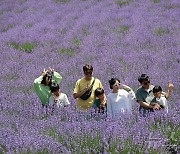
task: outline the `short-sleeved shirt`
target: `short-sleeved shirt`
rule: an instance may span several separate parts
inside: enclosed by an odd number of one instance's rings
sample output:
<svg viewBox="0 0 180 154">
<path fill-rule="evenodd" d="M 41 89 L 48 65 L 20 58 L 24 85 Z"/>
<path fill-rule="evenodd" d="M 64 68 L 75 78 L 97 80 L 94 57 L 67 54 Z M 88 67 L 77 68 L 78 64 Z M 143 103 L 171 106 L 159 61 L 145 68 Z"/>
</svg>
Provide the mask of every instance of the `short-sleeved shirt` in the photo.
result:
<svg viewBox="0 0 180 154">
<path fill-rule="evenodd" d="M 49 96 L 50 97 L 52 93 L 51 94 L 50 87 L 48 86 L 46 86 L 42 84 L 41 83 L 43 79 L 43 76 L 42 76 L 38 77 L 38 78 L 34 80 L 34 89 L 41 101 L 43 105 L 48 105 L 49 103 L 48 104 L 49 100 Z M 62 77 L 58 72 L 54 72 L 53 74 L 53 78 L 52 82 L 55 83 L 59 84 L 62 79 Z"/>
<path fill-rule="evenodd" d="M 159 104 L 161 107 L 161 108 L 165 109 L 166 112 L 168 112 L 168 107 L 167 100 L 165 95 L 165 91 L 164 93 L 163 91 L 160 98 L 155 98 L 155 96 L 151 102 L 155 102 Z"/>
<path fill-rule="evenodd" d="M 100 113 L 105 113 L 107 108 L 107 104 L 106 102 L 105 106 L 101 106 L 101 102 L 100 99 L 95 99 L 93 106 L 93 107 L 95 110 L 98 109 L 97 111 Z"/>
<path fill-rule="evenodd" d="M 154 86 L 152 85 L 151 84 L 148 90 L 147 88 L 147 90 L 142 87 L 139 88 L 136 92 L 136 98 L 138 102 L 141 101 L 145 102 L 149 104 L 151 103 L 154 98 L 153 91 Z M 144 114 L 150 111 L 154 111 L 151 109 L 145 108 L 141 106 L 140 107 L 139 109 L 141 113 L 142 111 L 143 113 Z"/>
<path fill-rule="evenodd" d="M 132 92 L 127 92 L 127 91 L 123 89 L 119 89 L 117 93 L 112 93 L 112 92 L 107 95 L 107 113 L 109 117 L 114 117 L 112 118 L 118 117 L 122 113 L 132 113 L 132 104 L 134 99 L 133 94 Z"/>
<path fill-rule="evenodd" d="M 82 98 L 78 98 L 76 107 L 77 107 L 78 110 L 84 110 L 88 109 L 92 107 L 95 99 L 95 90 L 98 88 L 103 88 L 101 83 L 99 79 L 95 78 L 95 80 L 92 90 L 91 96 L 86 100 L 80 99 Z M 94 79 L 94 77 L 92 77 L 91 81 L 88 81 L 84 78 L 82 78 L 77 81 L 74 89 L 74 93 L 77 93 L 82 91 L 86 88 L 88 83 L 90 82 L 90 86 L 93 83 Z"/>
<path fill-rule="evenodd" d="M 100 107 L 101 103 L 102 102 L 98 99 L 97 98 L 94 102 L 93 107 L 95 108 Z"/>
<path fill-rule="evenodd" d="M 51 105 L 56 104 L 58 108 L 60 108 L 60 109 L 64 107 L 69 105 L 70 103 L 66 94 L 62 93 L 61 93 L 59 97 L 55 98 L 57 99 L 57 101 L 55 104 L 54 100 L 53 96 L 54 98 L 54 94 L 51 95 L 49 99 L 49 105 Z"/>
</svg>

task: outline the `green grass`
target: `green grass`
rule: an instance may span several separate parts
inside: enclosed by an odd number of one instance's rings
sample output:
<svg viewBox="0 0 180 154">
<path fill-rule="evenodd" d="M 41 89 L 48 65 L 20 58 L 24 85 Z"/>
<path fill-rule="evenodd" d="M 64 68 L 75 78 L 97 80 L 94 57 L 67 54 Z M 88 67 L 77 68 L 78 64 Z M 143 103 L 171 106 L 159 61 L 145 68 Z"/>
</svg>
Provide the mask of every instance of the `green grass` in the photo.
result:
<svg viewBox="0 0 180 154">
<path fill-rule="evenodd" d="M 153 0 L 154 3 L 160 3 L 160 0 Z"/>
<path fill-rule="evenodd" d="M 89 134 L 82 134 L 77 136 L 73 136 L 69 134 L 69 136 L 67 133 L 65 136 L 61 134 L 58 133 L 56 129 L 57 128 L 51 128 L 47 129 L 44 133 L 46 135 L 48 135 L 52 137 L 53 139 L 57 139 L 62 145 L 67 146 L 67 148 L 71 148 L 72 152 L 74 148 L 75 149 L 79 149 L 79 152 L 81 152 L 85 151 L 83 150 L 88 148 L 88 149 L 93 151 L 95 148 L 95 151 L 101 151 L 102 149 L 101 145 L 102 141 L 102 137 L 97 133 L 97 135 L 93 137 Z M 70 147 L 68 146 L 67 141 L 69 142 L 70 140 Z M 73 151 L 76 152 L 78 151 Z M 66 136 L 68 135 L 68 137 Z"/>
<path fill-rule="evenodd" d="M 7 74 L 3 76 L 2 76 L 0 80 L 3 79 L 1 80 L 8 81 L 14 81 L 18 79 L 20 77 L 18 75 L 14 74 Z"/>
<path fill-rule="evenodd" d="M 74 45 L 78 47 L 79 46 L 80 46 L 82 41 L 76 38 L 73 40 Z"/>
<path fill-rule="evenodd" d="M 8 24 L 6 28 L 0 31 L 2 32 L 6 32 L 10 29 L 14 27 L 14 25 L 12 24 Z"/>
<path fill-rule="evenodd" d="M 47 149 L 39 150 L 35 151 L 31 151 L 28 147 L 27 150 L 22 152 L 23 151 L 19 151 L 19 154 L 50 154 L 49 150 Z"/>
<path fill-rule="evenodd" d="M 23 51 L 27 53 L 31 53 L 33 50 L 37 45 L 34 43 L 27 43 L 29 42 L 25 43 L 23 43 L 19 44 L 21 43 L 12 42 L 8 44 L 13 48 L 17 50 L 19 50 Z"/>
<path fill-rule="evenodd" d="M 14 86 L 12 87 L 11 85 L 11 87 L 7 85 L 5 88 L 5 89 L 13 94 L 18 93 L 16 92 L 20 92 L 28 95 L 34 92 L 34 88 L 33 85 L 29 86 L 30 87 L 24 86 Z M 10 80 L 11 82 L 14 80 Z"/>
<path fill-rule="evenodd" d="M 132 1 L 130 0 L 116 0 L 115 3 L 119 6 L 130 5 L 128 4 Z"/>
<path fill-rule="evenodd" d="M 115 28 L 114 27 L 113 32 L 118 34 L 119 33 L 124 33 L 129 31 L 130 27 L 131 26 L 124 25 L 117 28 Z"/>
<path fill-rule="evenodd" d="M 88 36 L 90 33 L 88 29 L 87 28 L 83 28 L 82 31 L 83 35 Z"/>
<path fill-rule="evenodd" d="M 180 125 L 178 124 L 174 124 L 171 120 L 167 122 L 166 123 L 162 122 L 161 118 L 156 118 L 154 123 L 152 125 L 151 123 L 152 131 L 156 131 L 161 130 L 162 134 L 165 134 L 163 135 L 167 136 L 168 140 L 168 145 L 166 145 L 170 147 L 174 146 L 177 146 L 177 148 L 180 144 Z"/>
<path fill-rule="evenodd" d="M 74 49 L 68 48 L 63 48 L 59 50 L 59 53 L 70 56 L 74 56 L 75 54 L 75 53 Z"/>
<path fill-rule="evenodd" d="M 176 4 L 168 4 L 170 5 L 166 5 L 165 8 L 168 9 L 180 8 L 180 5 Z"/>
<path fill-rule="evenodd" d="M 167 136 L 171 144 L 179 145 L 180 143 L 180 125 L 178 125 L 172 124 L 174 123 L 170 121 L 166 126 L 165 124 L 163 128 L 162 129 L 162 130 Z"/>
<path fill-rule="evenodd" d="M 162 36 L 166 34 L 170 34 L 168 33 L 170 32 L 168 28 L 159 27 L 159 29 L 158 27 L 155 31 L 155 34 L 158 36 Z"/>
<path fill-rule="evenodd" d="M 30 28 L 34 25 L 31 23 L 30 23 L 26 25 L 26 28 Z"/>
<path fill-rule="evenodd" d="M 65 35 L 67 32 L 67 30 L 65 29 L 59 29 L 58 31 L 61 35 Z"/>
<path fill-rule="evenodd" d="M 93 150 L 102 153 L 106 150 L 107 152 L 115 154 L 118 153 L 123 153 L 125 154 L 130 153 L 133 151 L 134 153 L 143 154 L 144 148 L 147 146 L 145 142 L 140 145 L 137 145 L 133 143 L 132 137 L 127 138 L 125 141 L 121 141 L 121 139 L 117 138 L 112 140 L 111 136 L 108 141 L 107 141 L 109 145 L 107 148 L 106 146 L 102 139 L 102 137 L 98 131 L 94 132 L 97 134 L 95 136 L 91 136 L 89 133 L 76 135 L 69 134 L 61 134 L 57 132 L 56 128 L 48 128 L 44 133 L 45 135 L 49 135 L 50 136 L 54 139 L 57 140 L 63 145 L 67 147 L 67 149 L 71 149 L 73 153 L 74 152 L 79 153 L 84 153 L 86 149 L 87 149 L 93 153 Z M 148 151 L 149 153 L 154 154 L 158 153 L 158 150 L 152 147 L 148 149 Z M 164 149 L 158 149 L 162 152 L 164 152 Z M 78 149 L 79 151 L 76 150 Z M 68 144 L 67 142 L 68 140 Z"/>
<path fill-rule="evenodd" d="M 122 32 L 129 31 L 129 28 L 131 27 L 127 26 L 121 26 L 121 28 Z"/>
<path fill-rule="evenodd" d="M 5 145 L 1 144 L 0 145 L 0 154 L 6 154 L 7 153 L 7 149 Z"/>
</svg>

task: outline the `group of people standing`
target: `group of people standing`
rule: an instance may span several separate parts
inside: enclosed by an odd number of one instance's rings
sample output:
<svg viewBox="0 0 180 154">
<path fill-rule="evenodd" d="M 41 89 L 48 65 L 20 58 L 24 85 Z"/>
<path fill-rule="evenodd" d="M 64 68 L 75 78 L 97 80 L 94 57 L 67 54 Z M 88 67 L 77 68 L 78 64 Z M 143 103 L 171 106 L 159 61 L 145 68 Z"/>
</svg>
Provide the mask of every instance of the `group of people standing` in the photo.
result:
<svg viewBox="0 0 180 154">
<path fill-rule="evenodd" d="M 155 110 L 159 110 L 164 109 L 168 112 L 167 100 L 169 97 L 173 87 L 173 85 L 170 81 L 168 84 L 168 91 L 165 93 L 159 85 L 155 86 L 151 85 L 150 79 L 146 74 L 142 74 L 142 75 L 138 77 L 138 80 L 141 85 L 136 92 L 136 93 L 128 86 L 120 83 L 120 80 L 117 78 L 112 78 L 109 80 L 109 84 L 111 91 L 106 97 L 101 81 L 93 76 L 93 67 L 87 64 L 83 66 L 84 77 L 80 79 L 76 82 L 73 94 L 74 99 L 77 99 L 76 109 L 81 111 L 85 111 L 89 109 L 94 108 L 95 112 L 102 113 L 107 113 L 107 115 L 111 117 L 115 117 L 122 113 L 132 113 L 132 105 L 136 100 L 139 104 L 139 111 L 142 116 L 148 115 L 146 114 Z M 57 107 L 62 109 L 70 105 L 67 95 L 61 92 L 59 85 L 62 79 L 61 75 L 53 69 L 49 67 L 49 71 L 44 69 L 40 77 L 36 78 L 34 82 L 34 87 L 35 91 L 40 99 L 43 107 L 53 106 L 53 108 Z"/>
</svg>

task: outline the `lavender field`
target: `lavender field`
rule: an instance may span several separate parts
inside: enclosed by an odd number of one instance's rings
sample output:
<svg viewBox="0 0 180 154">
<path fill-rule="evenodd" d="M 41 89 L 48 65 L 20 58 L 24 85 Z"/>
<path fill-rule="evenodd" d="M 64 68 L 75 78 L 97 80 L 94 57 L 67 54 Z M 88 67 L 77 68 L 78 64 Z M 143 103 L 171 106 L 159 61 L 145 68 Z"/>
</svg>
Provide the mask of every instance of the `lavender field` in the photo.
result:
<svg viewBox="0 0 180 154">
<path fill-rule="evenodd" d="M 153 154 L 158 153 L 178 153 L 180 142 L 180 114 L 179 110 L 180 104 L 180 0 L 0 0 L 0 64 L 1 68 L 0 85 L 0 154 L 10 153 L 25 154 L 43 154 L 74 153 L 81 154 L 94 153 L 110 153 L 115 154 L 124 153 L 149 153 Z M 174 85 L 174 89 L 168 102 L 169 110 L 168 114 L 162 111 L 155 112 L 151 116 L 144 118 L 138 116 L 138 110 L 139 104 L 135 102 L 132 115 L 123 115 L 117 120 L 106 119 L 104 115 L 96 115 L 88 113 L 80 113 L 75 110 L 76 100 L 72 97 L 74 86 L 77 80 L 83 76 L 82 66 L 87 63 L 94 67 L 94 76 L 100 79 L 107 95 L 110 91 L 108 81 L 113 77 L 119 78 L 123 84 L 129 85 L 135 92 L 140 85 L 136 78 L 143 73 L 147 73 L 150 77 L 153 85 L 160 84 L 165 92 L 167 89 L 168 81 L 172 81 Z M 42 69 L 52 67 L 63 76 L 60 85 L 62 92 L 66 93 L 72 105 L 65 110 L 58 110 L 53 114 L 42 109 L 40 101 L 34 91 L 33 86 L 34 79 L 41 75 Z"/>
</svg>

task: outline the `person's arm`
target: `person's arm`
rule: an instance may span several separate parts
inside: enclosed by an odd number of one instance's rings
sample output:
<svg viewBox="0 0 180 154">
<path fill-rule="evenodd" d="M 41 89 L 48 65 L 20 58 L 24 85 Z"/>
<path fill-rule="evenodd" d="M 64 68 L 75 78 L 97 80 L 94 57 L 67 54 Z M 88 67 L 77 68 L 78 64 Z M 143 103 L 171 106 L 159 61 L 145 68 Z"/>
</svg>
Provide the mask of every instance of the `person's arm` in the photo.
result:
<svg viewBox="0 0 180 154">
<path fill-rule="evenodd" d="M 173 88 L 173 84 L 170 82 L 168 82 L 168 90 L 165 94 L 166 99 L 168 99 L 169 98 Z"/>
<path fill-rule="evenodd" d="M 105 107 L 107 104 L 107 98 L 105 94 L 104 95 L 104 100 L 105 101 L 101 102 L 101 107 Z"/>
<path fill-rule="evenodd" d="M 40 88 L 39 85 L 40 85 L 42 81 L 44 76 L 45 76 L 47 71 L 44 69 L 42 72 L 41 76 L 35 79 L 34 82 L 34 87 L 36 92 L 38 92 Z"/>
<path fill-rule="evenodd" d="M 104 89 L 103 88 L 101 81 L 99 79 L 99 88 L 100 88 Z"/>
<path fill-rule="evenodd" d="M 49 105 L 53 105 L 55 103 L 54 100 L 53 96 L 51 95 L 49 99 Z"/>
<path fill-rule="evenodd" d="M 89 88 L 85 88 L 85 89 L 79 92 L 73 94 L 74 99 L 81 97 L 88 89 Z"/>
<path fill-rule="evenodd" d="M 137 97 L 136 96 L 133 90 L 131 90 L 133 89 L 128 86 L 123 84 L 121 84 L 122 88 L 123 89 L 129 93 L 129 97 L 132 101 L 133 100 Z"/>
<path fill-rule="evenodd" d="M 65 93 L 65 98 L 64 96 L 65 101 L 63 102 L 65 102 L 64 107 L 68 107 L 66 106 L 70 105 L 70 103 L 66 94 Z"/>
<path fill-rule="evenodd" d="M 54 71 L 53 73 L 54 81 L 58 84 L 61 82 L 62 78 L 62 77 L 59 73 Z"/>
<path fill-rule="evenodd" d="M 140 105 L 141 106 L 145 108 L 153 109 L 153 105 L 151 104 L 149 104 L 143 101 L 138 101 L 138 102 Z"/>
<path fill-rule="evenodd" d="M 145 102 L 143 97 L 141 93 L 141 91 L 137 91 L 136 93 L 136 97 L 137 101 L 140 105 L 141 106 L 148 109 L 153 109 L 154 106 L 149 103 Z"/>
<path fill-rule="evenodd" d="M 158 110 L 160 109 L 159 103 L 158 105 L 156 102 L 152 102 L 149 104 L 145 102 L 141 101 L 138 101 L 140 105 L 141 106 L 145 108 Z"/>
<path fill-rule="evenodd" d="M 55 83 L 59 84 L 61 82 L 62 78 L 62 77 L 58 72 L 54 71 L 54 69 L 50 67 L 49 68 L 49 69 L 52 73 L 54 80 Z"/>
<path fill-rule="evenodd" d="M 128 92 L 130 92 L 132 90 L 129 86 L 122 84 L 121 83 L 122 89 L 123 89 L 127 91 Z"/>
<path fill-rule="evenodd" d="M 81 97 L 90 87 L 90 84 L 87 84 L 87 86 L 84 90 L 80 91 L 79 87 L 79 83 L 78 80 L 75 86 L 74 93 L 73 95 L 74 99 Z"/>
<path fill-rule="evenodd" d="M 43 79 L 43 76 L 41 76 L 37 78 L 34 80 L 34 86 L 35 88 L 39 87 L 39 86 L 41 83 Z"/>
</svg>

